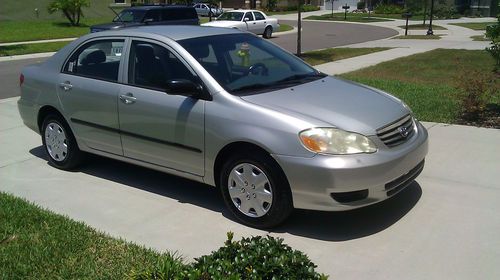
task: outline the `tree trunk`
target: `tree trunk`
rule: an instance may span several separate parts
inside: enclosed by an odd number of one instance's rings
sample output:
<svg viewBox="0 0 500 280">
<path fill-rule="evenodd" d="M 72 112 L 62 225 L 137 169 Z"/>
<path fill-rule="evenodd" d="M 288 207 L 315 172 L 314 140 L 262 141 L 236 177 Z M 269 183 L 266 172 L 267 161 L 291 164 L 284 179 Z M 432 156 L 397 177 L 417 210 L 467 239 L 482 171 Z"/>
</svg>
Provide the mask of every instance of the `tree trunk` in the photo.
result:
<svg viewBox="0 0 500 280">
<path fill-rule="evenodd" d="M 76 25 L 74 19 L 69 12 L 70 11 L 64 10 L 62 10 L 62 11 L 65 16 L 70 22 L 71 25 L 74 26 Z"/>
</svg>

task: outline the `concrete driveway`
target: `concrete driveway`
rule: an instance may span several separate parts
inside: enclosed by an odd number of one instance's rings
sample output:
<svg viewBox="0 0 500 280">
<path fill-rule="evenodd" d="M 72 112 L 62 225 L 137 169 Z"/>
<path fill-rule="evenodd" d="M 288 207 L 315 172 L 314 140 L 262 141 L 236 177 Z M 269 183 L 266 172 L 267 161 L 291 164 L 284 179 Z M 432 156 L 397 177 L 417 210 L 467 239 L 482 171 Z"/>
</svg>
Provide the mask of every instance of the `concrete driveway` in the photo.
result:
<svg viewBox="0 0 500 280">
<path fill-rule="evenodd" d="M 161 250 L 177 251 L 188 259 L 209 253 L 223 244 L 227 231 L 233 231 L 237 237 L 268 234 L 284 238 L 287 244 L 308 254 L 320 271 L 329 274 L 332 279 L 500 279 L 500 172 L 500 131 L 472 127 L 427 123 L 430 135 L 430 150 L 425 170 L 413 185 L 388 201 L 356 211 L 329 213 L 310 211 L 296 211 L 285 225 L 270 232 L 260 231 L 243 226 L 233 221 L 226 211 L 216 189 L 176 177 L 127 164 L 93 156 L 90 162 L 75 172 L 60 171 L 48 165 L 39 136 L 22 125 L 16 106 L 16 98 L 0 100 L 0 191 L 12 193 L 56 212 L 86 223 L 111 235 Z"/>
</svg>

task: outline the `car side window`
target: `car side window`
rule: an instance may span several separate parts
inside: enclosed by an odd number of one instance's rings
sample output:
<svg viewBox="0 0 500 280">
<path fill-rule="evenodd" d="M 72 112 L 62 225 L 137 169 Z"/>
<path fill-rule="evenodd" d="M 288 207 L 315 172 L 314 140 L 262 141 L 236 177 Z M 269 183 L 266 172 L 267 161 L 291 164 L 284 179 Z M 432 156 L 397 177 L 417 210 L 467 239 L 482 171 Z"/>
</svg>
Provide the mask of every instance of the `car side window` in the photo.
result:
<svg viewBox="0 0 500 280">
<path fill-rule="evenodd" d="M 249 18 L 248 22 L 249 21 L 254 21 L 254 18 L 252 13 L 251 12 L 247 12 L 244 17 L 245 18 Z"/>
<path fill-rule="evenodd" d="M 116 82 L 118 79 L 119 66 L 124 44 L 124 40 L 106 39 L 108 40 L 98 40 L 90 42 L 80 47 L 77 51 L 73 53 L 66 63 L 63 69 L 64 73 L 77 75 L 92 78 Z"/>
<path fill-rule="evenodd" d="M 145 17 L 144 20 L 153 20 L 151 21 L 155 22 L 161 21 L 161 10 L 157 9 L 152 9 L 154 10 L 150 10 L 147 12 Z"/>
<path fill-rule="evenodd" d="M 254 12 L 255 18 L 255 20 L 265 20 L 265 18 L 263 14 L 259 12 Z"/>
<path fill-rule="evenodd" d="M 168 92 L 167 82 L 173 80 L 178 80 L 183 79 L 192 81 L 198 83 L 198 78 L 169 50 L 159 45 L 153 43 L 133 40 L 130 52 L 128 78 L 128 83 L 132 85 L 154 89 Z"/>
</svg>

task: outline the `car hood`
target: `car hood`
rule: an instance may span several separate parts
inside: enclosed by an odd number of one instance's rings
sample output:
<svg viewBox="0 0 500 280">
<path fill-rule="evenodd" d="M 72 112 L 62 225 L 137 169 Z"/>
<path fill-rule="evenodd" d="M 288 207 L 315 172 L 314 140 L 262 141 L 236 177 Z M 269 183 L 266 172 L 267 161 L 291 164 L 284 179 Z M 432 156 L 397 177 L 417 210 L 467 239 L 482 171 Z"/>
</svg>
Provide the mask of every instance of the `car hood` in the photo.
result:
<svg viewBox="0 0 500 280">
<path fill-rule="evenodd" d="M 221 27 L 226 27 L 235 26 L 240 22 L 236 21 L 213 21 L 206 23 L 200 25 L 204 26 Z"/>
<path fill-rule="evenodd" d="M 137 26 L 141 25 L 140 23 L 136 23 L 130 22 L 132 23 L 116 22 L 111 22 L 113 23 L 109 23 L 94 25 L 89 28 L 92 30 L 97 30 L 99 31 L 116 29 L 120 28 Z"/>
<path fill-rule="evenodd" d="M 348 81 L 328 76 L 322 79 L 296 86 L 271 92 L 242 96 L 241 98 L 249 102 L 300 118 L 315 119 L 317 126 L 330 125 L 345 130 L 374 136 L 376 130 L 410 113 L 397 98 L 375 89 Z"/>
</svg>

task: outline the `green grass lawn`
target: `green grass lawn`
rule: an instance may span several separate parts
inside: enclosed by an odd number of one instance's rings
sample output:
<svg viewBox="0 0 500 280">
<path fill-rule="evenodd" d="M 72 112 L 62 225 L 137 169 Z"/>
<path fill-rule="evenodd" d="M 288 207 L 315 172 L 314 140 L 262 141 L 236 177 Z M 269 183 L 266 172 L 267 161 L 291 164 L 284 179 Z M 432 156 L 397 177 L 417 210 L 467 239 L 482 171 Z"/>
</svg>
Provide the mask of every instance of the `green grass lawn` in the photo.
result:
<svg viewBox="0 0 500 280">
<path fill-rule="evenodd" d="M 459 26 L 475 30 L 486 30 L 486 26 L 491 25 L 497 23 L 495 22 L 482 22 L 478 23 L 450 23 L 453 25 Z"/>
<path fill-rule="evenodd" d="M 293 29 L 293 26 L 285 24 L 280 24 L 280 27 L 278 31 L 275 32 L 282 32 L 289 31 Z"/>
<path fill-rule="evenodd" d="M 367 68 L 341 75 L 342 77 L 375 87 L 386 91 L 402 99 L 409 105 L 420 120 L 429 121 L 451 123 L 456 121 L 460 113 L 460 109 L 456 97 L 461 91 L 457 88 L 461 80 L 470 75 L 473 71 L 477 71 L 483 75 L 490 75 L 495 61 L 485 50 L 453 50 L 439 49 L 428 52 L 414 55 L 386 62 Z M 491 98 L 490 103 L 500 105 L 500 95 Z"/>
<path fill-rule="evenodd" d="M 167 255 L 120 240 L 112 238 L 81 223 L 42 209 L 21 199 L 0 192 L 0 279 L 123 279 L 133 270 L 140 270 L 145 267 L 154 265 L 159 258 Z"/>
<path fill-rule="evenodd" d="M 48 52 L 53 52 L 57 51 L 69 43 L 70 42 L 52 42 L 50 43 L 26 44 L 7 46 L 0 46 L 0 57 L 4 56 L 8 56 L 28 54 Z"/>
<path fill-rule="evenodd" d="M 13 42 L 37 40 L 78 37 L 90 32 L 89 27 L 92 25 L 101 23 L 110 22 L 113 18 L 104 17 L 102 18 L 93 18 L 89 19 L 85 18 L 81 21 L 81 26 L 75 27 L 70 26 L 69 24 L 62 19 L 58 21 L 45 20 L 35 21 L 0 21 L 0 43 L 7 42 Z"/>
<path fill-rule="evenodd" d="M 474 41 L 492 41 L 488 39 L 483 35 L 477 35 L 469 37 Z"/>
<path fill-rule="evenodd" d="M 428 40 L 437 40 L 441 39 L 441 35 L 410 35 L 404 36 L 406 35 L 402 35 L 391 38 L 392 39 L 411 39 Z"/>
<path fill-rule="evenodd" d="M 338 60 L 344 59 L 348 58 L 367 54 L 387 50 L 391 48 L 331 48 L 329 49 L 321 50 L 317 51 L 313 51 L 302 54 L 301 58 L 308 63 L 312 65 L 316 65 Z"/>
<path fill-rule="evenodd" d="M 427 24 L 409 24 L 408 26 L 408 30 L 428 30 L 429 25 Z M 447 30 L 446 28 L 438 25 L 432 25 L 432 29 L 435 30 Z M 405 25 L 401 25 L 403 26 L 398 26 L 403 29 L 407 28 L 405 26 Z"/>
<path fill-rule="evenodd" d="M 369 17 L 368 14 L 356 13 L 348 13 L 347 16 L 347 20 L 344 20 L 344 14 L 338 13 L 334 13 L 332 18 L 332 14 L 327 14 L 316 16 L 309 16 L 304 18 L 304 19 L 315 20 L 326 20 L 337 21 L 358 22 L 376 22 L 391 21 L 391 19 L 386 19 L 375 17 L 376 16 Z"/>
</svg>

